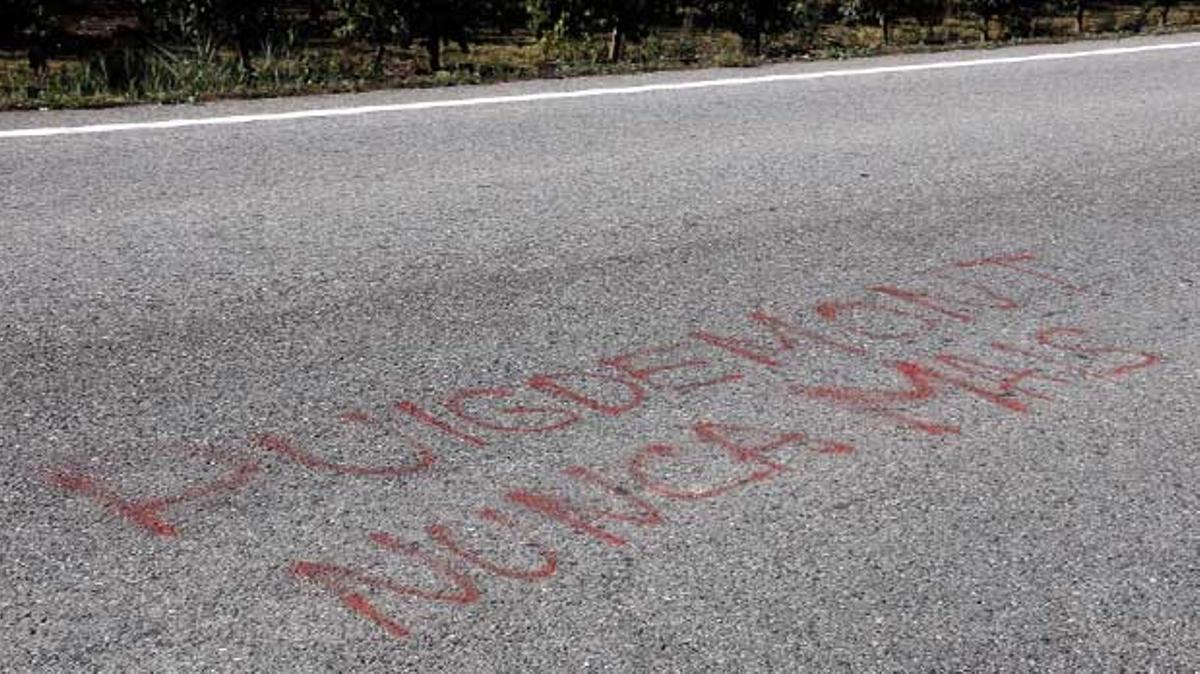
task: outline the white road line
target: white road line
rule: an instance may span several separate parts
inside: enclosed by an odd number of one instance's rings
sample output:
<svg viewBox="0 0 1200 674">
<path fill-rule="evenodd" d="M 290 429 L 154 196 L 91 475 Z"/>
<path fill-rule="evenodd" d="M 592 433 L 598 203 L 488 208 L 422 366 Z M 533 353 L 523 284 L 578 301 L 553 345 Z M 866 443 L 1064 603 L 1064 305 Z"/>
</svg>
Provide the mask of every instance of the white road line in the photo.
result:
<svg viewBox="0 0 1200 674">
<path fill-rule="evenodd" d="M 154 121 L 102 124 L 67 127 L 52 127 L 0 130 L 0 139 L 109 133 L 114 132 L 227 125 L 437 109 L 611 96 L 784 82 L 797 82 L 821 79 L 977 67 L 1122 55 L 1159 51 L 1200 48 L 1200 41 L 1065 52 L 1054 52 L 1023 56 L 935 62 L 905 65 L 830 70 L 814 72 L 680 82 L 579 90 L 391 104 L 198 118 L 185 118 Z"/>
</svg>

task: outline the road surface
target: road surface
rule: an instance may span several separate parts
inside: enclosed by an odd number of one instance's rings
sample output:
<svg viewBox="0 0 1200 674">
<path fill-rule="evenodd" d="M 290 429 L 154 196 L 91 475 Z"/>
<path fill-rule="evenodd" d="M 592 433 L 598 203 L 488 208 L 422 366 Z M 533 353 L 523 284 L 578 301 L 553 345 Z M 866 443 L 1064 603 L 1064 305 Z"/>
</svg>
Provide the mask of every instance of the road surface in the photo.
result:
<svg viewBox="0 0 1200 674">
<path fill-rule="evenodd" d="M 209 105 L 0 115 L 0 458 L 0 663 L 16 671 L 573 671 L 1196 670 L 1200 661 L 1200 47 L 1193 34 L 1169 37 L 712 71 Z"/>
</svg>

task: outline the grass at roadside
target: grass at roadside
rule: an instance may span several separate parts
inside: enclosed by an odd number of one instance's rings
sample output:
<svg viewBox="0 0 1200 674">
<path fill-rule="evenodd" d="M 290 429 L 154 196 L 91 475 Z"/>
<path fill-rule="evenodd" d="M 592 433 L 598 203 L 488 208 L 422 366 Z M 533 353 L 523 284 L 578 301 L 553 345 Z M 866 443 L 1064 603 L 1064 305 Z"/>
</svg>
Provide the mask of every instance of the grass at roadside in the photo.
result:
<svg viewBox="0 0 1200 674">
<path fill-rule="evenodd" d="M 896 27 L 890 45 L 882 46 L 878 28 L 862 26 L 824 25 L 815 35 L 783 34 L 765 41 L 761 55 L 748 55 L 735 33 L 674 30 L 652 34 L 639 43 L 630 45 L 622 62 L 607 63 L 607 43 L 602 36 L 555 42 L 519 36 L 493 36 L 465 53 L 453 47 L 446 50 L 442 71 L 429 72 L 421 50 L 389 49 L 378 62 L 368 46 L 333 43 L 295 49 L 285 45 L 270 45 L 254 60 L 252 72 L 243 68 L 234 54 L 210 45 L 150 51 L 111 51 L 89 59 L 52 61 L 47 72 L 36 78 L 20 54 L 0 54 L 0 109 L 78 108 L 147 103 L 199 102 L 223 98 L 244 98 L 470 84 L 538 78 L 627 73 L 699 67 L 750 66 L 787 60 L 832 59 L 888 53 L 986 47 L 1013 43 L 1009 40 L 984 42 L 980 22 L 949 20 L 931 29 L 907 22 Z M 1035 37 L 1021 42 L 1048 42 L 1132 34 L 1158 22 L 1137 7 L 1088 14 L 1083 35 L 1076 34 L 1073 17 L 1043 19 L 1035 28 Z M 1184 5 L 1171 10 L 1170 23 L 1155 30 L 1164 32 L 1200 29 L 1200 5 Z M 994 25 L 989 33 L 998 34 L 1002 28 Z"/>
</svg>

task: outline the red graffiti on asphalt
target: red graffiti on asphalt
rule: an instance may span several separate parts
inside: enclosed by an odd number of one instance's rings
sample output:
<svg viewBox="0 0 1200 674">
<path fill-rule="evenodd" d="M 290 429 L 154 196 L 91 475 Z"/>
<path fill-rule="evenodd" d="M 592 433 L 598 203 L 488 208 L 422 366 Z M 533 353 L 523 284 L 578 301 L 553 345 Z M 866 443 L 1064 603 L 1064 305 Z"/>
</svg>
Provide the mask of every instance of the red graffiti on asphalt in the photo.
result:
<svg viewBox="0 0 1200 674">
<path fill-rule="evenodd" d="M 284 431 L 249 433 L 243 455 L 195 447 L 188 454 L 218 462 L 226 472 L 165 496 L 132 495 L 84 469 L 65 465 L 49 471 L 50 482 L 152 535 L 169 539 L 182 533 L 168 516 L 174 510 L 230 498 L 284 464 L 348 480 L 388 480 L 401 485 L 436 470 L 442 451 L 487 452 L 501 439 L 562 433 L 582 424 L 602 424 L 637 412 L 659 395 L 684 406 L 695 396 L 725 387 L 744 387 L 766 378 L 812 414 L 835 410 L 851 419 L 933 435 L 962 434 L 964 422 L 945 419 L 940 407 L 962 397 L 978 399 L 997 414 L 1021 416 L 1068 398 L 1073 388 L 1094 380 L 1123 378 L 1161 362 L 1162 356 L 1140 348 L 1109 345 L 1081 326 L 1041 326 L 1022 342 L 994 339 L 979 350 L 942 350 L 927 356 L 884 361 L 871 357 L 873 345 L 906 345 L 923 336 L 977 324 L 988 314 L 1004 315 L 1022 309 L 1022 292 L 1081 294 L 1085 287 L 1039 265 L 1037 255 L 1022 252 L 961 261 L 922 273 L 912 284 L 872 283 L 861 296 L 826 299 L 791 317 L 755 308 L 739 328 L 697 328 L 672 340 L 599 356 L 575 368 L 526 375 L 519 381 L 452 390 L 427 405 L 405 399 L 383 405 L 384 414 L 354 408 L 335 417 L 342 452 L 330 452 L 329 440 L 305 442 Z M 382 555 L 418 564 L 443 582 L 441 587 L 412 584 L 351 563 L 326 559 L 290 561 L 293 576 L 329 593 L 348 610 L 400 639 L 411 631 L 397 614 L 405 600 L 458 606 L 477 603 L 487 589 L 485 580 L 542 583 L 559 574 L 560 546 L 577 541 L 619 548 L 670 524 L 671 509 L 745 492 L 802 472 L 786 458 L 806 453 L 827 461 L 854 452 L 852 444 L 833 438 L 812 438 L 804 428 L 753 427 L 734 419 L 714 419 L 699 413 L 687 428 L 670 430 L 629 447 L 621 459 L 610 466 L 566 465 L 557 476 L 540 476 L 559 487 L 495 487 L 492 505 L 474 510 L 469 519 L 513 546 L 512 557 L 473 546 L 446 518 L 426 523 L 423 541 L 404 540 L 388 532 L 370 532 L 365 539 Z M 872 383 L 810 381 L 807 367 L 832 358 L 851 359 Z M 349 455 L 344 446 L 370 438 L 376 448 L 385 442 L 395 460 L 377 464 L 330 458 Z M 531 540 L 527 525 L 537 523 L 562 532 L 556 540 Z M 701 477 L 682 468 L 701 464 Z"/>
</svg>

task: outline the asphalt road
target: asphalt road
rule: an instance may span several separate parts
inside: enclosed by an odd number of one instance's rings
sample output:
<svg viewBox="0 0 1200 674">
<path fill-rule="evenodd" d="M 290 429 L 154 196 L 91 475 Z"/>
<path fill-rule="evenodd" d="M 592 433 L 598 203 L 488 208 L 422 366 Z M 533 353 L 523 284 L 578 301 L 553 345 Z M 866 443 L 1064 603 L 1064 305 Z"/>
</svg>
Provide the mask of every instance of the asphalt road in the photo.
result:
<svg viewBox="0 0 1200 674">
<path fill-rule="evenodd" d="M 217 126 L 0 139 L 0 668 L 17 671 L 587 671 L 1198 670 L 1200 653 L 1200 48 L 994 65 Z M 495 96 L 1093 50 L 1111 42 L 773 67 L 171 108 L 0 115 L 0 130 Z M 1190 35 L 1118 43 L 1120 47 L 1184 42 Z"/>
</svg>

